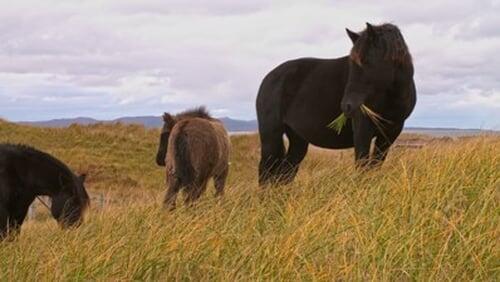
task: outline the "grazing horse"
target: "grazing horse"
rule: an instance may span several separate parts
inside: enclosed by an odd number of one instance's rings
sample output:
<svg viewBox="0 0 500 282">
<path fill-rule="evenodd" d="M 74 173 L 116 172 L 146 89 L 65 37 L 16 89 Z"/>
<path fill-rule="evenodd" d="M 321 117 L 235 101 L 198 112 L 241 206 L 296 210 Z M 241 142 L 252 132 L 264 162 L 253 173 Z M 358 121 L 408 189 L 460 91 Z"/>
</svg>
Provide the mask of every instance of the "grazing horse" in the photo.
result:
<svg viewBox="0 0 500 282">
<path fill-rule="evenodd" d="M 204 108 L 199 108 L 183 112 L 174 116 L 167 113 L 163 114 L 164 125 L 161 132 L 159 146 L 156 158 L 157 165 L 166 166 L 166 176 L 168 184 L 168 189 L 164 201 L 164 206 L 171 209 L 175 209 L 176 195 L 183 187 L 186 193 L 186 204 L 191 203 L 199 198 L 206 189 L 208 180 L 213 177 L 217 196 L 223 195 L 225 183 L 228 173 L 228 166 L 230 143 L 228 135 L 221 121 L 212 118 Z"/>
<path fill-rule="evenodd" d="M 89 197 L 84 187 L 85 175 L 76 176 L 64 163 L 46 153 L 24 145 L 0 144 L 0 240 L 5 238 L 9 235 L 18 235 L 30 205 L 37 196 L 43 195 L 51 197 L 51 213 L 63 228 L 78 226 L 81 222 L 85 211 L 89 204 Z"/>
<path fill-rule="evenodd" d="M 353 46 L 349 56 L 333 59 L 302 58 L 285 62 L 270 72 L 262 81 L 256 101 L 256 105 L 261 145 L 261 158 L 259 166 L 259 183 L 263 185 L 274 183 L 287 183 L 293 180 L 310 144 L 325 148 L 341 149 L 354 147 L 356 164 L 361 167 L 369 167 L 383 162 L 390 147 L 403 129 L 404 122 L 408 118 L 416 103 L 416 92 L 413 77 L 414 71 L 411 56 L 401 33 L 396 25 L 386 24 L 375 26 L 367 23 L 364 31 L 357 33 L 346 29 L 348 35 L 353 42 Z M 328 124 L 343 113 L 349 119 L 340 132 L 327 128 Z M 366 107 L 378 115 L 378 120 L 366 114 Z M 282 134 L 287 136 L 289 143 L 286 153 Z M 370 157 L 371 141 L 375 138 L 375 147 Z"/>
</svg>

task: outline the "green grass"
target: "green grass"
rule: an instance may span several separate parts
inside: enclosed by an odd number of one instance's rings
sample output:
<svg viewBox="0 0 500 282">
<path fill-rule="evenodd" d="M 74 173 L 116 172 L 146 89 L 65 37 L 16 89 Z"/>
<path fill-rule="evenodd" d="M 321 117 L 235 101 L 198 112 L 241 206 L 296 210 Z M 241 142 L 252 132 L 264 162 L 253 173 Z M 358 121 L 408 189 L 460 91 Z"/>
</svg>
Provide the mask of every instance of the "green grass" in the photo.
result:
<svg viewBox="0 0 500 282">
<path fill-rule="evenodd" d="M 392 121 L 386 119 L 376 112 L 372 110 L 367 106 L 365 104 L 361 104 L 360 109 L 363 114 L 368 117 L 377 128 L 379 130 L 383 133 L 384 131 L 384 123 L 392 123 Z M 340 115 L 327 125 L 327 127 L 336 131 L 339 136 L 343 128 L 346 124 L 348 119 L 344 113 L 341 113 Z"/>
<path fill-rule="evenodd" d="M 339 116 L 326 126 L 336 131 L 339 136 L 343 128 L 346 124 L 347 122 L 347 118 L 344 113 L 341 113 Z"/>
<path fill-rule="evenodd" d="M 194 208 L 180 206 L 174 213 L 160 209 L 164 188 L 164 170 L 155 165 L 154 160 L 159 132 L 136 126 L 114 125 L 76 126 L 66 129 L 39 129 L 0 122 L 0 141 L 28 143 L 53 154 L 70 165 L 75 171 L 89 173 L 88 189 L 94 195 L 102 192 L 109 200 L 102 210 L 94 204 L 84 225 L 76 230 L 62 231 L 51 218 L 31 219 L 24 225 L 20 238 L 12 243 L 0 243 L 0 280 L 22 281 L 87 280 L 282 280 L 330 281 L 335 280 L 436 280 L 496 280 L 500 274 L 499 236 L 500 144 L 500 137 L 477 137 L 451 142 L 433 142 L 418 150 L 394 149 L 382 168 L 364 173 L 354 170 L 351 151 L 326 151 L 312 147 L 294 184 L 263 190 L 257 188 L 258 136 L 233 136 L 231 169 L 225 196 L 222 200 L 214 199 L 212 186 Z"/>
</svg>

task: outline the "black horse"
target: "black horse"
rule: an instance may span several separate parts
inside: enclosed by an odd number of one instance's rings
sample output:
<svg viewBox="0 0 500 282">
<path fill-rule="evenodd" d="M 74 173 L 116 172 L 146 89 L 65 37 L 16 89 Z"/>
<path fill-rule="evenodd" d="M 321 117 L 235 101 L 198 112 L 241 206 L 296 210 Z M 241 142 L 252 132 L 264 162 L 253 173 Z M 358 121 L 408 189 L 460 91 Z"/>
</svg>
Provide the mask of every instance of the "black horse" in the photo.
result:
<svg viewBox="0 0 500 282">
<path fill-rule="evenodd" d="M 354 147 L 356 164 L 362 167 L 369 167 L 383 162 L 390 147 L 403 129 L 404 122 L 413 110 L 416 102 L 416 92 L 413 77 L 414 71 L 411 56 L 401 33 L 396 25 L 388 24 L 374 26 L 367 23 L 366 29 L 359 33 L 346 30 L 354 45 L 349 56 L 333 59 L 303 58 L 285 62 L 274 69 L 263 79 L 256 101 L 261 147 L 261 160 L 259 166 L 259 181 L 261 185 L 275 182 L 286 183 L 292 181 L 298 170 L 298 166 L 305 156 L 309 143 L 325 148 L 338 149 Z M 346 125 L 339 133 L 326 126 L 343 112 L 348 119 Z M 379 122 L 375 122 L 363 111 L 366 107 L 380 116 Z M 285 153 L 283 134 L 289 139 L 289 147 Z M 373 137 L 375 140 L 375 147 L 370 157 L 370 148 Z"/>
<path fill-rule="evenodd" d="M 43 195 L 51 197 L 51 213 L 63 228 L 77 226 L 81 223 L 84 212 L 89 205 L 89 197 L 84 187 L 85 175 L 76 176 L 65 164 L 48 154 L 24 145 L 0 144 L 0 240 L 5 238 L 9 235 L 17 235 L 25 218 L 30 205 L 38 195 Z"/>
</svg>

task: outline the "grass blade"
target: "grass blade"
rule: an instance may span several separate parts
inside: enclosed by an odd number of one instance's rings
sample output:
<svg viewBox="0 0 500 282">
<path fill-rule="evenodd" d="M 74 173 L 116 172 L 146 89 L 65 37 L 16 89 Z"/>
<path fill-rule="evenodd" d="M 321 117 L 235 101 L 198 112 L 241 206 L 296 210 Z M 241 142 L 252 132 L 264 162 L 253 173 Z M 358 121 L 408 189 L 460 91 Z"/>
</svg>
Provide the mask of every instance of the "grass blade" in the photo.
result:
<svg viewBox="0 0 500 282">
<path fill-rule="evenodd" d="M 384 124 L 382 123 L 391 123 L 393 122 L 387 119 L 386 119 L 376 112 L 374 111 L 364 104 L 362 104 L 360 108 L 361 108 L 362 113 L 369 117 L 370 118 L 379 131 L 387 141 L 388 138 L 384 131 Z"/>
<path fill-rule="evenodd" d="M 373 120 L 377 120 L 379 122 L 391 123 L 393 122 L 389 120 L 381 116 L 381 115 L 374 111 L 364 104 L 362 104 L 360 108 L 363 113 Z"/>
<path fill-rule="evenodd" d="M 380 132 L 386 137 L 383 128 L 384 130 L 384 123 L 388 123 L 390 124 L 393 122 L 383 117 L 378 113 L 374 111 L 364 104 L 363 103 L 360 107 L 362 113 L 370 118 Z M 343 128 L 346 124 L 347 122 L 347 118 L 344 113 L 341 113 L 338 117 L 327 125 L 327 127 L 332 129 L 336 131 L 339 136 Z"/>
<path fill-rule="evenodd" d="M 344 127 L 347 122 L 347 118 L 343 112 L 342 114 L 337 117 L 337 118 L 327 125 L 327 127 L 333 129 L 340 135 L 341 132 L 343 127 Z"/>
</svg>

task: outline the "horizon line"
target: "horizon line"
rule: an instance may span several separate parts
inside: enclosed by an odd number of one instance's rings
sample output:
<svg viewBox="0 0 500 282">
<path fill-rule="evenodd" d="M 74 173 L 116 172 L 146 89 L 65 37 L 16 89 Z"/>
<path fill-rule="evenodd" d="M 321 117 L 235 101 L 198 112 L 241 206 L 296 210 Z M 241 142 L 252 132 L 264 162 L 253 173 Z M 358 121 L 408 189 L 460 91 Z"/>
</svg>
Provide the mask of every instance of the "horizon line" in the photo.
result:
<svg viewBox="0 0 500 282">
<path fill-rule="evenodd" d="M 51 119 L 39 120 L 15 121 L 0 117 L 0 120 L 4 120 L 4 121 L 18 124 L 31 125 L 35 125 L 42 123 L 57 121 L 68 121 L 80 119 L 87 119 L 95 121 L 96 123 L 105 122 L 120 122 L 119 119 L 130 118 L 161 118 L 161 116 L 149 115 L 139 115 L 135 116 L 121 116 L 116 118 L 110 119 L 97 119 L 92 117 L 82 116 L 75 117 L 69 118 L 55 118 Z M 435 126 L 408 125 L 403 127 L 406 129 L 420 129 L 443 130 L 474 130 L 487 131 L 500 132 L 500 130 L 496 129 L 478 128 L 465 128 L 457 127 Z M 257 122 L 257 119 L 243 119 L 233 118 L 228 116 L 216 117 L 222 119 L 229 119 L 237 121 L 250 122 Z M 54 127 L 52 126 L 42 126 L 45 127 Z M 68 127 L 66 126 L 59 126 L 62 127 Z"/>
</svg>

